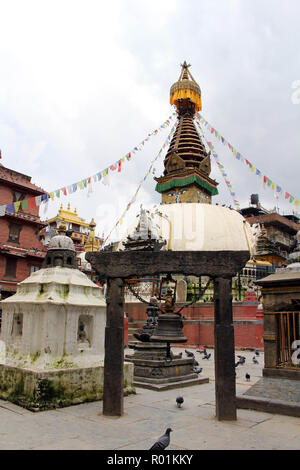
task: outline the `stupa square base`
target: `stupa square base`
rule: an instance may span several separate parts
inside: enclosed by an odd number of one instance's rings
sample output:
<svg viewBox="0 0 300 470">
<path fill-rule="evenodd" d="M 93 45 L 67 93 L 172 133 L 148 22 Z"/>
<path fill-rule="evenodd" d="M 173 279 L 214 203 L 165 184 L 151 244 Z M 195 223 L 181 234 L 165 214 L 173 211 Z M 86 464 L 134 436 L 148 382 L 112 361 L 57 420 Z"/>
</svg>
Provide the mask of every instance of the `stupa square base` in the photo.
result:
<svg viewBox="0 0 300 470">
<path fill-rule="evenodd" d="M 103 387 L 104 365 L 86 367 L 55 370 L 34 370 L 8 365 L 0 364 L 0 398 L 9 401 L 25 408 L 31 411 L 40 411 L 62 407 L 93 401 L 102 400 L 103 396 Z M 124 386 L 123 390 L 124 396 L 135 393 L 135 389 L 133 383 L 133 367 L 131 363 L 124 363 Z"/>
<path fill-rule="evenodd" d="M 126 360 L 134 364 L 134 386 L 154 390 L 160 391 L 201 384 L 209 382 L 209 378 L 204 377 L 200 377 L 193 371 L 194 359 L 186 357 L 182 358 L 180 354 L 174 354 L 171 350 L 169 358 L 166 343 L 146 342 L 144 343 L 134 343 L 130 345 L 134 350 L 134 354 L 125 356 Z"/>
</svg>

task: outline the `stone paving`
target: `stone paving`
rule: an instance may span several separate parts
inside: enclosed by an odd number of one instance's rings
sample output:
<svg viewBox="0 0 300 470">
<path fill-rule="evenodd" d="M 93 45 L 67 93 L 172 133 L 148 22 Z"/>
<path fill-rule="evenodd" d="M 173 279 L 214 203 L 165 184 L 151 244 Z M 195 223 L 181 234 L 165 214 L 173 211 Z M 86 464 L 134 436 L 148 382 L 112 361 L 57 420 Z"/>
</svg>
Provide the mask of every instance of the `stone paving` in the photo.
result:
<svg viewBox="0 0 300 470">
<path fill-rule="evenodd" d="M 0 450 L 128 450 L 147 450 L 169 425 L 172 429 L 171 442 L 167 450 L 270 450 L 274 449 L 289 450 L 300 450 L 300 418 L 242 409 L 237 410 L 237 421 L 221 422 L 215 418 L 214 361 L 214 350 L 208 349 L 213 354 L 208 361 L 203 359 L 201 354 L 194 352 L 203 371 L 201 375 L 209 377 L 210 383 L 160 392 L 140 388 L 136 389 L 136 394 L 124 398 L 124 416 L 115 418 L 102 416 L 102 401 L 87 403 L 59 409 L 35 413 L 0 399 Z M 253 351 L 236 351 L 236 355 L 246 356 L 246 363 L 236 368 L 236 383 L 237 395 L 244 393 L 262 377 L 263 353 L 258 357 L 259 365 L 252 363 Z M 177 395 L 182 393 L 184 400 L 183 408 L 177 408 L 175 402 Z M 250 382 L 245 379 L 246 371 L 251 375 Z M 184 351 L 184 348 L 174 348 L 176 352 Z"/>
<path fill-rule="evenodd" d="M 252 386 L 247 392 L 247 396 L 253 396 L 262 397 L 274 400 L 280 400 L 286 402 L 292 403 L 296 403 L 300 405 L 300 381 L 287 379 L 280 380 L 276 378 L 263 377 Z"/>
</svg>

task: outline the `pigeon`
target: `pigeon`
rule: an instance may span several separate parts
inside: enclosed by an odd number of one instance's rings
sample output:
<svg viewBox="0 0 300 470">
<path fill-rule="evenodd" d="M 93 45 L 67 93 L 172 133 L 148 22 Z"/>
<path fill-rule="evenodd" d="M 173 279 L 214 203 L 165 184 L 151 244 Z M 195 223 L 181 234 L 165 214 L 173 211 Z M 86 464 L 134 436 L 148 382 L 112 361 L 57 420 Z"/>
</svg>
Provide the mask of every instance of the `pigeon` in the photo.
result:
<svg viewBox="0 0 300 470">
<path fill-rule="evenodd" d="M 185 352 L 187 356 L 192 358 L 193 356 L 194 358 L 194 354 L 191 352 L 187 350 L 185 350 Z"/>
<path fill-rule="evenodd" d="M 258 360 L 254 357 L 256 356 L 253 356 L 252 360 L 254 364 L 259 364 Z"/>
<path fill-rule="evenodd" d="M 195 366 L 199 366 L 198 360 L 197 362 L 194 358 L 193 366 L 194 365 Z"/>
<path fill-rule="evenodd" d="M 246 380 L 249 381 L 250 381 L 250 376 L 247 372 L 245 375 Z"/>
<path fill-rule="evenodd" d="M 165 434 L 158 438 L 158 440 L 151 446 L 149 450 L 163 450 L 169 445 L 170 441 L 170 432 L 172 432 L 172 430 L 171 428 L 167 428 Z"/>
<path fill-rule="evenodd" d="M 193 372 L 197 374 L 200 374 L 202 371 L 204 369 L 197 366 L 196 366 L 194 367 L 193 368 Z"/>
<path fill-rule="evenodd" d="M 207 359 L 207 360 L 211 357 L 211 353 L 208 354 L 203 356 L 205 357 L 202 358 L 202 360 Z"/>
<path fill-rule="evenodd" d="M 244 364 L 246 360 L 247 359 L 243 356 L 238 356 L 240 355 L 236 356 L 239 358 L 241 364 Z"/>
<path fill-rule="evenodd" d="M 176 403 L 178 408 L 181 408 L 182 403 L 183 405 L 184 400 L 182 396 L 178 396 L 176 399 Z"/>
<path fill-rule="evenodd" d="M 260 355 L 258 347 L 255 351 L 255 355 L 258 356 Z"/>
</svg>

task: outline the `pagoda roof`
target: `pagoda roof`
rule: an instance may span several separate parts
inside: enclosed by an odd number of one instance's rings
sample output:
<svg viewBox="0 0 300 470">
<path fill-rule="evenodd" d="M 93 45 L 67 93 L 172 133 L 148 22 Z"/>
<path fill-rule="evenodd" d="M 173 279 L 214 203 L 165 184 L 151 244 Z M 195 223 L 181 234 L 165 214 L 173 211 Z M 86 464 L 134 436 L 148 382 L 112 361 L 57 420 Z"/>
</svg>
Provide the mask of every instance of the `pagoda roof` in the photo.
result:
<svg viewBox="0 0 300 470">
<path fill-rule="evenodd" d="M 70 210 L 70 205 L 69 203 L 67 209 L 63 209 L 62 203 L 58 213 L 55 217 L 54 217 L 48 220 L 49 224 L 58 220 L 62 220 L 66 222 L 79 225 L 85 227 L 89 227 L 89 223 L 85 222 L 86 221 L 78 216 L 76 208 L 75 208 L 74 212 Z"/>
<path fill-rule="evenodd" d="M 31 177 L 29 176 L 6 167 L 0 163 L 0 179 L 1 183 L 3 183 L 8 186 L 13 186 L 23 191 L 25 191 L 31 194 L 38 195 L 46 194 L 47 192 L 40 187 L 37 186 L 31 182 Z"/>
</svg>

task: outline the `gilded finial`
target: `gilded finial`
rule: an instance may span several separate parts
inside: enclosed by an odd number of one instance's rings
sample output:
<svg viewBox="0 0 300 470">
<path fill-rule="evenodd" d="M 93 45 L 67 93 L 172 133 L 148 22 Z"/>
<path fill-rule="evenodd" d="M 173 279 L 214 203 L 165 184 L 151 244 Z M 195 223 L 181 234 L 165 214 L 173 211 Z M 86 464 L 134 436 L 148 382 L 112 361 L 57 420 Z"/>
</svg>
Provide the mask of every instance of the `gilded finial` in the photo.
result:
<svg viewBox="0 0 300 470">
<path fill-rule="evenodd" d="M 66 231 L 66 223 L 64 221 L 63 219 L 58 230 L 59 233 L 65 233 Z"/>
<path fill-rule="evenodd" d="M 189 109 L 193 113 L 202 109 L 201 94 L 201 90 L 199 86 L 194 79 L 189 69 L 190 65 L 185 60 L 181 66 L 181 71 L 180 76 L 178 81 L 173 84 L 170 90 L 170 104 L 176 106 L 178 110 Z"/>
</svg>

